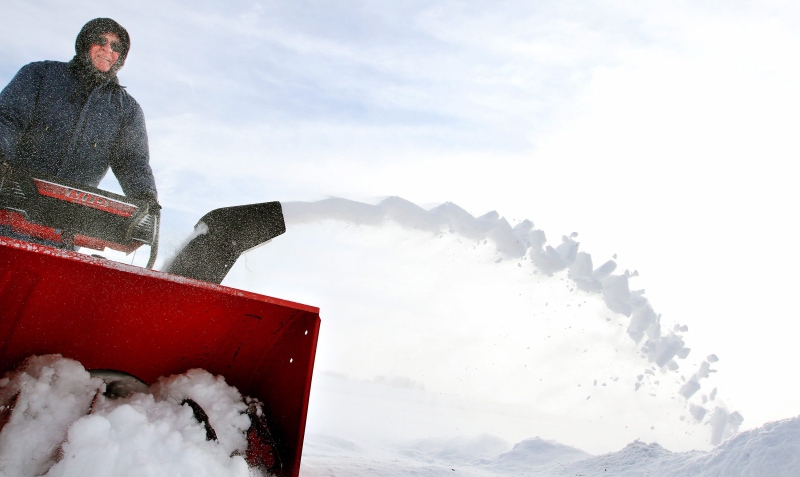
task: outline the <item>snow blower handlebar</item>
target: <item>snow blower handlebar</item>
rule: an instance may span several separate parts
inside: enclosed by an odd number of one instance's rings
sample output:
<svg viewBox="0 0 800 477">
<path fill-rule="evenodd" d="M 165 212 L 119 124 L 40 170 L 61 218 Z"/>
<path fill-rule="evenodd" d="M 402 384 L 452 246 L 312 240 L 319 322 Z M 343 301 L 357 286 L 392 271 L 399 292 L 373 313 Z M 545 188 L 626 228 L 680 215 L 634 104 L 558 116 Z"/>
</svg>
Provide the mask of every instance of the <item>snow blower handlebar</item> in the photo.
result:
<svg viewBox="0 0 800 477">
<path fill-rule="evenodd" d="M 101 251 L 107 248 L 129 253 L 146 244 L 150 246 L 150 256 L 146 267 L 152 269 L 155 264 L 159 244 L 160 208 L 154 198 L 132 198 L 36 173 L 0 162 L 0 224 L 10 227 L 13 232 L 60 245 L 64 248 L 83 247 Z M 196 227 L 196 235 L 164 269 L 168 273 L 219 284 L 242 253 L 284 233 L 286 229 L 280 202 L 267 202 L 215 209 L 202 217 Z"/>
<path fill-rule="evenodd" d="M 151 214 L 153 219 L 153 237 L 150 243 L 150 254 L 148 262 L 146 266 L 147 269 L 153 269 L 157 257 L 158 251 L 159 240 L 160 230 L 160 218 L 161 212 L 160 208 L 156 208 Z"/>
<path fill-rule="evenodd" d="M 159 231 L 160 213 L 157 207 L 152 210 L 148 201 L 127 197 L 58 178 L 54 178 L 18 167 L 13 167 L 5 162 L 0 165 L 0 225 L 5 225 L 14 233 L 55 244 L 65 248 L 82 247 L 101 251 L 108 248 L 129 254 L 144 244 L 151 246 L 148 268 L 152 268 L 156 257 Z"/>
</svg>

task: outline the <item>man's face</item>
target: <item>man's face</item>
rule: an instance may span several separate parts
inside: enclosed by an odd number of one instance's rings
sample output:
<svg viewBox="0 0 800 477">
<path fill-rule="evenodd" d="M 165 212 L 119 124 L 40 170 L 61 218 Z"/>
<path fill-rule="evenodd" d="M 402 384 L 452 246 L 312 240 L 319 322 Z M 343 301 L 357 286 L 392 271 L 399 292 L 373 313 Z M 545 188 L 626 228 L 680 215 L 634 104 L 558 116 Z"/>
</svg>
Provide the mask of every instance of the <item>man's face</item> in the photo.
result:
<svg viewBox="0 0 800 477">
<path fill-rule="evenodd" d="M 100 72 L 108 72 L 118 60 L 120 56 L 121 46 L 119 39 L 114 33 L 105 33 L 100 36 L 102 44 L 94 43 L 89 47 L 89 56 L 92 63 Z"/>
</svg>

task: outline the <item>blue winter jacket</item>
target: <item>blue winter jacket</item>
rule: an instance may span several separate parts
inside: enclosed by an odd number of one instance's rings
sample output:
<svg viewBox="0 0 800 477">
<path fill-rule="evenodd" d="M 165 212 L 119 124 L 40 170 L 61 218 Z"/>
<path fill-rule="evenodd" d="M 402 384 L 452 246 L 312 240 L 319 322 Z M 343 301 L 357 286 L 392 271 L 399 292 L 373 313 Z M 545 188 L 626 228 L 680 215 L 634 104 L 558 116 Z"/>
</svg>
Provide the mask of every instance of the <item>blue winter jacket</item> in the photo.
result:
<svg viewBox="0 0 800 477">
<path fill-rule="evenodd" d="M 111 167 L 125 194 L 129 196 L 156 195 L 155 182 L 149 162 L 148 143 L 144 117 L 141 107 L 115 80 L 110 80 L 93 89 L 84 103 L 79 99 L 73 99 L 80 86 L 80 78 L 68 68 L 68 62 L 42 61 L 25 65 L 0 94 L 0 151 L 11 164 L 96 187 Z"/>
</svg>

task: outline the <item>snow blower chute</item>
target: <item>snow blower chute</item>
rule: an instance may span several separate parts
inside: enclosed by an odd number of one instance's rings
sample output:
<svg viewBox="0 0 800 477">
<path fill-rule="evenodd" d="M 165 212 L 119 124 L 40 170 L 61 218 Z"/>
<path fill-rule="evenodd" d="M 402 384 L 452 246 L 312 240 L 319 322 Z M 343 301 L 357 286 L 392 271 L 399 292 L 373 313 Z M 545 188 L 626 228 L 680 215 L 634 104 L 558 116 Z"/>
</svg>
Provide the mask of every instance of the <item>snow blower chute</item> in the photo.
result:
<svg viewBox="0 0 800 477">
<path fill-rule="evenodd" d="M 285 231 L 279 202 L 215 209 L 200 220 L 207 229 L 184 248 L 165 273 L 132 266 L 67 250 L 0 236 L 0 374 L 13 369 L 31 355 L 58 354 L 81 362 L 87 370 L 113 370 L 151 384 L 159 377 L 182 373 L 195 367 L 223 376 L 229 384 L 263 403 L 262 417 L 251 416 L 253 424 L 248 434 L 248 462 L 279 476 L 298 476 L 320 318 L 317 308 L 218 285 L 241 253 Z M 147 211 L 147 204 L 101 190 L 73 184 L 5 166 L 0 171 L 0 225 L 14 232 L 57 243 L 99 249 L 106 247 L 129 252 L 144 244 L 151 245 L 151 267 L 158 241 L 158 212 Z"/>
</svg>

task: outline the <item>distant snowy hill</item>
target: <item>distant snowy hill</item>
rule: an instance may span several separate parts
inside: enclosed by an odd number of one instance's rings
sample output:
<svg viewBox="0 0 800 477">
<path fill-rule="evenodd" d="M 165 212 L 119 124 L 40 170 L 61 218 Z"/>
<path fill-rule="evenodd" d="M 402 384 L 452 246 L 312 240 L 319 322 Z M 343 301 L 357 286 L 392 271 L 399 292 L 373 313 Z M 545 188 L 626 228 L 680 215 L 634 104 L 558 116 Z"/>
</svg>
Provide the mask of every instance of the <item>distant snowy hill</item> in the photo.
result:
<svg viewBox="0 0 800 477">
<path fill-rule="evenodd" d="M 463 475 L 475 477 L 536 475 L 543 477 L 561 477 L 574 475 L 636 477 L 646 476 L 663 477 L 793 477 L 800 474 L 800 416 L 772 423 L 739 434 L 709 451 L 672 452 L 657 443 L 636 440 L 616 451 L 593 456 L 579 449 L 537 437 L 524 439 L 513 445 L 492 435 L 477 434 L 446 438 L 413 439 L 390 444 L 365 438 L 349 439 L 311 432 L 306 438 L 301 475 L 311 477 L 335 474 L 358 477 L 375 475 L 390 476 L 418 475 L 424 477 Z M 328 376 L 320 376 L 327 389 L 334 380 L 341 391 L 364 393 L 365 386 L 382 395 L 421 392 L 398 389 L 384 383 L 367 384 Z M 366 417 L 388 411 L 377 399 L 369 404 L 361 400 L 360 414 Z M 449 412 L 447 400 L 429 401 L 431 412 Z M 453 399 L 449 406 L 465 408 L 464 403 Z"/>
<path fill-rule="evenodd" d="M 327 475 L 370 476 L 399 476 L 416 475 L 424 477 L 459 475 L 478 477 L 530 475 L 545 477 L 582 476 L 659 477 L 795 477 L 800 471 L 800 416 L 743 432 L 709 451 L 672 452 L 657 443 L 637 440 L 613 452 L 592 456 L 579 449 L 537 437 L 524 439 L 513 445 L 489 434 L 443 438 L 417 439 L 390 444 L 369 439 L 350 439 L 312 432 L 307 436 L 301 475 L 311 477 Z M 322 381 L 334 380 L 343 392 L 364 392 L 364 384 L 323 375 Z M 371 393 L 386 395 L 420 391 L 404 391 L 386 384 L 373 383 L 365 386 L 374 388 Z M 388 411 L 375 399 L 370 406 L 358 400 L 360 411 L 365 417 Z M 417 407 L 415 412 L 423 413 L 447 411 L 446 400 L 431 402 L 431 408 Z M 459 406 L 455 400 L 450 405 Z"/>
</svg>

